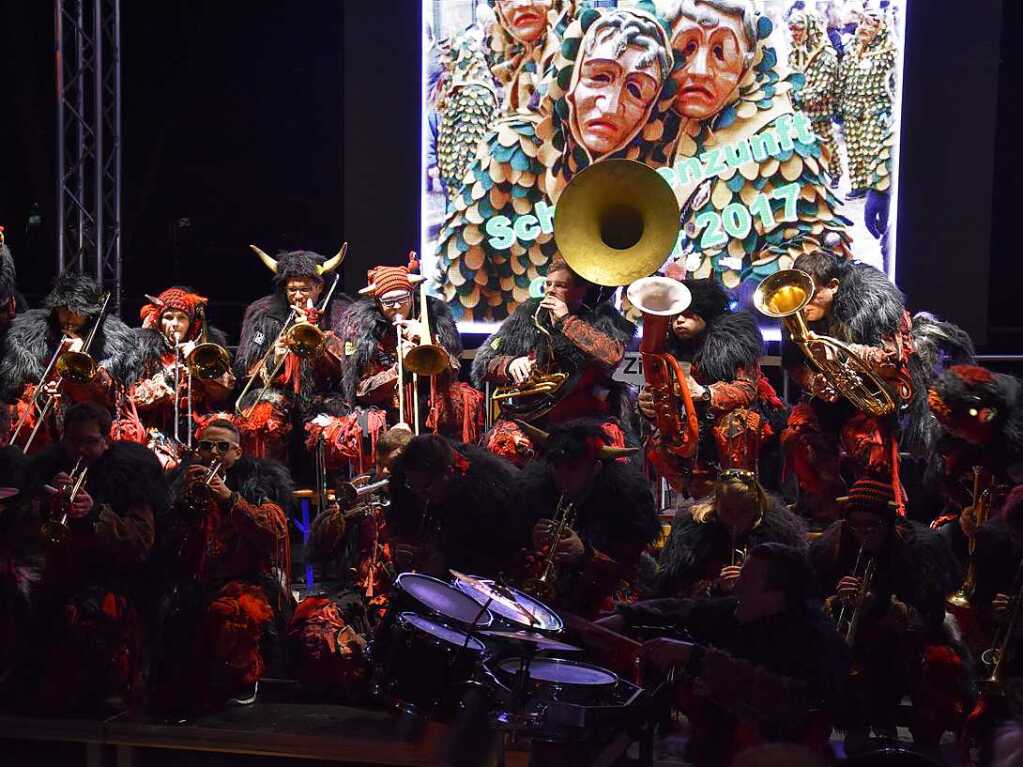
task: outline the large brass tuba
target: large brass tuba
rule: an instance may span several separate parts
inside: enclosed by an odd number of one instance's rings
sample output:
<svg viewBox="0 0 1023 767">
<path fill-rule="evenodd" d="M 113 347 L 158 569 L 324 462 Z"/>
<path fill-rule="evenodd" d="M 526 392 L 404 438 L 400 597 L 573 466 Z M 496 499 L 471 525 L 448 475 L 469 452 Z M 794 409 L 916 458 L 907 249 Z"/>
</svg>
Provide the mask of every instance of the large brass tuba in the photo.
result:
<svg viewBox="0 0 1023 767">
<path fill-rule="evenodd" d="M 818 335 L 809 330 L 802 310 L 813 298 L 816 288 L 812 276 L 800 270 L 787 268 L 764 279 L 757 288 L 753 300 L 758 311 L 769 317 L 782 319 L 794 343 L 798 345 L 812 367 L 824 377 L 835 391 L 862 412 L 877 417 L 888 415 L 894 412 L 896 403 L 886 384 L 868 368 L 858 356 L 845 344 L 832 337 Z"/>
<path fill-rule="evenodd" d="M 674 356 L 664 351 L 666 335 L 670 318 L 684 312 L 693 299 L 687 287 L 677 281 L 666 277 L 644 277 L 632 283 L 627 290 L 629 301 L 643 313 L 643 337 L 641 345 L 644 379 L 653 396 L 657 426 L 666 447 L 673 454 L 686 459 L 695 453 L 699 440 L 699 424 L 684 372 Z M 682 400 L 681 414 L 678 399 Z"/>
<path fill-rule="evenodd" d="M 208 322 L 206 316 L 204 304 L 200 304 L 196 311 L 197 319 L 201 328 L 198 342 L 186 359 L 186 363 L 192 376 L 200 380 L 207 381 L 219 379 L 230 370 L 231 365 L 229 352 L 223 347 L 208 340 Z"/>
</svg>

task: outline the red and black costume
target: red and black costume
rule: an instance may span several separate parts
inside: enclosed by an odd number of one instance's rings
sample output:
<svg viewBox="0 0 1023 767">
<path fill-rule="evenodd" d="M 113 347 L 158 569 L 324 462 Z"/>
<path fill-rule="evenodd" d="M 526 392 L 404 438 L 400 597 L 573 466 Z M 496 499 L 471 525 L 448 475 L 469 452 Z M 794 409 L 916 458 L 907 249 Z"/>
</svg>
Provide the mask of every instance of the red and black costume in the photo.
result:
<svg viewBox="0 0 1023 767">
<path fill-rule="evenodd" d="M 268 667 L 281 668 L 281 631 L 290 611 L 290 547 L 287 511 L 293 502 L 291 477 L 285 467 L 274 461 L 243 456 L 226 473 L 226 485 L 234 491 L 225 502 L 187 489 L 183 480 L 189 464 L 183 463 L 175 483 L 174 508 L 158 520 L 161 587 L 161 644 L 155 660 L 157 681 L 151 703 L 171 710 L 185 705 L 218 705 L 240 691 L 251 691 Z"/>
<path fill-rule="evenodd" d="M 16 268 L 13 256 L 4 238 L 4 228 L 0 225 L 0 339 L 4 335 L 17 313 L 24 312 L 27 308 L 26 302 L 17 289 Z"/>
<path fill-rule="evenodd" d="M 251 455 L 282 460 L 288 458 L 290 436 L 294 430 L 300 438 L 303 433 L 303 425 L 320 412 L 334 410 L 348 412 L 336 393 L 340 384 L 343 352 L 341 342 L 343 326 L 342 318 L 351 301 L 348 296 L 335 292 L 328 306 L 321 312 L 318 307 L 313 310 L 317 327 L 326 334 L 325 342 L 314 358 L 304 359 L 289 351 L 272 382 L 266 380 L 275 366 L 273 347 L 292 312 L 284 289 L 290 277 L 305 277 L 320 281 L 340 264 L 340 253 L 329 261 L 309 250 L 280 253 L 276 259 L 260 256 L 274 272 L 275 292 L 250 304 L 245 311 L 235 362 L 235 374 L 239 382 L 245 382 L 252 375 L 260 376 L 246 397 L 238 403 L 238 410 L 249 417 L 238 419 L 244 448 Z M 324 283 L 322 301 L 330 285 Z M 269 364 L 260 366 L 269 353 Z M 270 388 L 259 395 L 266 383 Z"/>
<path fill-rule="evenodd" d="M 897 462 L 901 414 L 907 410 L 910 419 L 918 418 L 923 409 L 924 393 L 919 377 L 921 372 L 913 344 L 911 319 L 905 308 L 902 294 L 883 272 L 864 264 L 841 262 L 832 254 L 816 253 L 799 257 L 793 267 L 808 270 L 821 287 L 834 278 L 840 280 L 828 315 L 819 322 L 809 323 L 810 331 L 844 341 L 872 372 L 887 384 L 897 405 L 894 415 L 876 418 L 856 408 L 844 398 L 832 399 L 825 391 L 825 378 L 812 369 L 800 349 L 783 334 L 783 363 L 793 382 L 802 390 L 802 400 L 792 409 L 781 439 L 788 469 L 793 471 L 812 517 L 834 518 L 830 500 L 843 494 L 847 483 L 864 476 L 890 482 L 902 498 Z"/>
<path fill-rule="evenodd" d="M 319 418 L 307 426 L 307 446 L 311 448 L 322 432 L 325 438 L 328 466 L 335 469 L 349 463 L 360 474 L 374 464 L 376 439 L 382 431 L 398 423 L 397 331 L 379 306 L 378 299 L 388 293 L 405 293 L 412 298 L 413 313 L 420 303 L 413 292 L 420 276 L 410 273 L 410 268 L 377 266 L 368 271 L 368 287 L 359 292 L 369 296 L 350 305 L 344 319 L 344 368 L 342 390 L 345 401 L 356 408 L 348 416 Z M 449 368 L 433 377 L 419 376 L 420 428 L 463 442 L 475 444 L 482 429 L 482 394 L 459 380 L 461 340 L 448 305 L 432 297 L 427 297 L 427 308 L 433 343 L 447 351 Z M 405 369 L 405 421 L 411 425 L 413 419 L 412 374 Z M 406 353 L 413 346 L 407 342 L 403 347 Z"/>
<path fill-rule="evenodd" d="M 42 598 L 34 641 L 38 654 L 39 707 L 46 712 L 94 711 L 109 697 L 120 697 L 127 703 L 137 702 L 141 690 L 146 596 L 146 570 L 154 544 L 155 518 L 170 506 L 170 493 L 159 462 L 147 448 L 131 442 L 114 442 L 89 468 L 85 487 L 95 502 L 92 512 L 85 518 L 68 520 L 70 535 L 65 542 L 49 548 L 41 588 Z M 61 511 L 41 487 L 61 471 L 70 472 L 74 463 L 58 442 L 37 455 L 28 467 L 29 489 L 55 517 Z"/>
<path fill-rule="evenodd" d="M 583 497 L 573 500 L 575 520 L 571 527 L 583 542 L 584 552 L 581 562 L 557 568 L 553 606 L 592 619 L 610 610 L 617 601 L 634 600 L 638 595 L 641 578 L 649 575 L 654 563 L 644 554 L 662 533 L 649 482 L 637 467 L 620 459 L 601 458 L 601 447 L 616 447 L 598 422 L 576 420 L 552 427 L 542 446 L 543 458 L 526 464 L 517 483 L 517 502 L 529 531 L 540 519 L 551 519 L 562 497 L 554 479 L 560 463 L 602 460 L 602 467 Z M 647 573 L 642 572 L 645 559 Z"/>
<path fill-rule="evenodd" d="M 845 513 L 857 511 L 874 515 L 887 532 L 883 549 L 874 556 L 875 571 L 852 651 L 858 672 L 850 678 L 851 707 L 847 721 L 840 724 L 853 731 L 868 731 L 871 727 L 880 734 L 894 733 L 896 708 L 906 693 L 914 700 L 910 728 L 916 742 L 936 745 L 945 730 L 957 731 L 971 704 L 972 690 L 969 665 L 963 662 L 963 651 L 945 626 L 945 598 L 961 584 L 963 575 L 943 537 L 923 525 L 898 517 L 889 483 L 863 478 L 855 483 L 840 506 Z M 838 581 L 853 573 L 860 547 L 845 519 L 834 522 L 810 545 L 809 556 L 829 611 L 837 617 L 842 605 L 835 592 Z"/>
<path fill-rule="evenodd" d="M 800 517 L 790 512 L 780 498 L 768 496 L 770 507 L 746 535 L 734 539 L 729 529 L 713 514 L 700 521 L 692 513 L 693 506 L 701 502 L 687 503 L 676 513 L 668 540 L 660 555 L 658 572 L 657 593 L 660 597 L 695 598 L 710 596 L 725 596 L 719 585 L 721 569 L 731 564 L 738 564 L 734 552 L 738 548 L 748 552 L 760 543 L 780 543 L 804 552 L 807 548 L 805 522 Z"/>
<path fill-rule="evenodd" d="M 521 482 L 518 470 L 508 462 L 478 447 L 452 442 L 438 435 L 422 435 L 412 439 L 392 468 L 390 505 L 385 512 L 396 567 L 400 570 L 414 570 L 446 579 L 449 569 L 491 578 L 513 572 L 525 540 L 521 510 L 516 495 Z M 448 483 L 446 496 L 439 502 L 429 502 L 410 490 L 405 483 L 411 466 L 417 471 L 428 470 L 438 477 L 443 475 Z M 414 551 L 413 561 L 407 561 L 399 551 L 406 546 Z"/>
<path fill-rule="evenodd" d="M 632 432 L 633 408 L 627 386 L 612 380 L 612 376 L 635 332 L 635 325 L 623 317 L 609 301 L 600 301 L 592 306 L 584 305 L 579 311 L 551 324 L 545 312 L 540 312 L 540 320 L 553 336 L 550 340 L 538 330 L 533 320 L 541 299 L 530 299 L 519 306 L 479 348 L 473 362 L 472 381 L 479 388 L 512 385 L 508 367 L 518 357 L 529 356 L 542 369 L 564 372 L 570 376 L 561 389 L 564 393 L 553 408 L 534 423 L 542 428 L 579 417 L 601 417 L 619 431 Z M 489 450 L 522 466 L 533 456 L 534 446 L 528 436 L 511 420 L 499 419 L 485 439 Z M 625 445 L 623 433 L 616 444 Z"/>
<path fill-rule="evenodd" d="M 142 327 L 135 330 L 138 347 L 138 359 L 130 373 L 133 379 L 128 394 L 130 419 L 146 436 L 147 445 L 155 449 L 167 469 L 173 469 L 177 462 L 165 463 L 169 457 L 158 448 L 175 434 L 174 421 L 175 377 L 178 376 L 179 442 L 188 442 L 187 431 L 196 427 L 187 421 L 188 397 L 191 396 L 193 418 L 200 423 L 213 412 L 224 407 L 233 394 L 235 379 L 230 370 L 217 380 L 205 380 L 189 375 L 186 362 L 188 354 L 200 338 L 202 332 L 200 307 L 204 313 L 208 299 L 183 288 L 173 287 L 152 298 L 141 310 Z M 180 351 L 176 356 L 174 342 L 169 340 L 160 327 L 161 315 L 168 310 L 177 310 L 189 316 L 189 327 L 185 337 L 179 339 Z M 211 327 L 207 329 L 208 341 L 226 349 L 228 340 L 222 331 Z"/>
<path fill-rule="evenodd" d="M 829 739 L 833 721 L 840 720 L 845 710 L 846 684 L 850 663 L 848 649 L 820 608 L 806 601 L 788 606 L 783 612 L 746 623 L 736 620 L 737 598 L 693 600 L 659 599 L 618 607 L 629 626 L 656 627 L 700 644 L 698 660 L 687 664 L 675 689 L 675 703 L 692 722 L 686 757 L 691 764 L 723 767 L 745 749 L 766 743 L 798 743 L 821 754 L 831 755 Z"/>
<path fill-rule="evenodd" d="M 21 489 L 24 483 L 24 472 L 28 459 L 17 446 L 0 447 L 0 690 L 16 690 L 18 680 L 15 675 L 24 670 L 24 660 L 30 648 L 30 632 L 38 599 L 36 593 L 43 564 L 42 552 L 39 539 L 40 519 L 29 498 Z"/>
<path fill-rule="evenodd" d="M 36 388 L 62 340 L 62 331 L 57 322 L 57 309 L 63 307 L 85 316 L 88 320 L 79 331 L 83 339 L 87 338 L 103 304 L 103 295 L 92 278 L 71 272 L 65 272 L 58 276 L 51 291 L 44 300 L 43 308 L 30 310 L 16 316 L 8 329 L 0 357 L 5 362 L 0 368 L 0 397 L 6 402 L 16 403 L 16 411 L 11 418 L 15 423 L 29 407 Z M 33 453 L 45 446 L 59 431 L 61 402 L 73 403 L 91 401 L 108 408 L 113 408 L 117 384 L 130 377 L 130 367 L 137 348 L 134 334 L 122 321 L 108 312 L 103 318 L 89 353 L 96 360 L 98 368 L 95 378 L 89 383 L 80 384 L 64 380 L 56 416 L 43 426 L 33 445 Z M 33 409 L 28 415 L 18 439 L 19 444 L 23 443 L 36 423 L 38 411 Z M 51 371 L 50 381 L 57 377 Z"/>
<path fill-rule="evenodd" d="M 702 399 L 694 398 L 700 425 L 699 447 L 693 458 L 681 459 L 665 450 L 658 431 L 647 440 L 646 455 L 658 474 L 666 479 L 675 490 L 697 497 L 707 494 L 718 471 L 726 468 L 757 469 L 762 447 L 785 419 L 784 406 L 759 366 L 763 351 L 763 339 L 754 317 L 746 312 L 732 312 L 729 308 L 729 299 L 718 282 L 712 279 L 691 279 L 683 281 L 693 298 L 686 314 L 698 315 L 706 324 L 705 330 L 694 339 L 682 341 L 668 328 L 666 350 L 681 362 L 691 363 L 690 375 L 707 390 Z"/>
</svg>

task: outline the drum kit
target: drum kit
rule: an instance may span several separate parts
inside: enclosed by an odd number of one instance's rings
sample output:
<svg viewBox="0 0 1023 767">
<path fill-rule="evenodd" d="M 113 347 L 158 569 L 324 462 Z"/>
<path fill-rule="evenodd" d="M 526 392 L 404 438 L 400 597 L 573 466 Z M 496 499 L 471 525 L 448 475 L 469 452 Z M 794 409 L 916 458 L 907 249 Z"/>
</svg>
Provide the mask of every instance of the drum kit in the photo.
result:
<svg viewBox="0 0 1023 767">
<path fill-rule="evenodd" d="M 373 671 L 373 697 L 409 716 L 449 721 L 454 717 L 468 690 L 483 691 L 490 706 L 488 720 L 495 730 L 549 742 L 575 742 L 592 738 L 597 728 L 622 729 L 634 720 L 644 690 L 606 669 L 559 656 L 581 653 L 582 649 L 559 638 L 565 627 L 560 615 L 526 593 L 496 581 L 452 571 L 451 583 L 419 573 L 404 572 L 396 578 L 391 594 L 391 606 L 368 649 Z"/>
</svg>

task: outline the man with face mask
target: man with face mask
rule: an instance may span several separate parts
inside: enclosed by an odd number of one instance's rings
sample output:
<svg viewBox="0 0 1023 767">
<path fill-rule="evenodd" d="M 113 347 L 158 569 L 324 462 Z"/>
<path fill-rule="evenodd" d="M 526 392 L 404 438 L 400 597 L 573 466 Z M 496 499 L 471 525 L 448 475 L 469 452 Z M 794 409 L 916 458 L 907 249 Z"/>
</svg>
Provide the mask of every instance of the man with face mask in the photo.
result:
<svg viewBox="0 0 1023 767">
<path fill-rule="evenodd" d="M 482 428 L 482 394 L 458 380 L 462 343 L 448 305 L 434 297 L 426 297 L 428 318 L 419 316 L 421 304 L 418 287 L 423 278 L 414 271 L 419 267 L 414 259 L 406 266 L 377 266 L 368 271 L 368 286 L 359 291 L 365 297 L 351 305 L 344 319 L 344 371 L 341 389 L 346 400 L 356 411 L 341 418 L 323 414 L 307 426 L 307 446 L 311 449 L 322 433 L 324 437 L 328 467 L 334 470 L 350 464 L 357 473 L 376 463 L 375 446 L 378 435 L 389 427 L 398 426 L 412 430 L 415 423 L 414 393 L 419 400 L 419 429 L 440 433 L 462 442 L 475 443 Z M 444 369 L 434 376 L 418 376 L 417 389 L 413 389 L 412 371 L 402 364 L 404 379 L 399 381 L 398 336 L 400 332 L 402 360 L 418 345 L 426 343 L 427 328 L 433 345 L 440 347 Z M 399 396 L 404 407 L 403 422 L 399 412 Z"/>
<path fill-rule="evenodd" d="M 859 672 L 850 677 L 852 698 L 847 729 L 847 748 L 862 747 L 872 727 L 876 735 L 895 737 L 896 707 L 907 692 L 914 701 L 910 729 L 917 743 L 936 746 L 944 730 L 956 730 L 968 708 L 968 676 L 959 651 L 945 626 L 945 597 L 961 584 L 962 573 L 942 536 L 926 527 L 899 517 L 890 483 L 861 478 L 838 503 L 844 518 L 832 524 L 810 547 L 810 560 L 827 607 L 837 621 L 844 608 L 845 626 L 856 612 L 855 632 L 845 629 Z M 872 576 L 865 579 L 869 563 Z"/>
<path fill-rule="evenodd" d="M 302 430 L 302 425 L 318 413 L 326 410 L 348 412 L 340 398 L 331 396 L 340 381 L 343 353 L 341 347 L 342 318 L 352 299 L 335 290 L 327 307 L 320 306 L 330 288 L 331 273 L 340 267 L 346 252 L 346 244 L 334 257 L 327 259 L 310 251 L 283 252 L 274 259 L 258 248 L 252 248 L 274 275 L 275 292 L 250 304 L 245 311 L 235 362 L 235 374 L 240 382 L 256 377 L 248 394 L 237 403 L 237 411 L 246 416 L 238 423 L 246 449 L 254 455 L 286 461 L 289 456 L 289 437 L 293 429 Z M 323 334 L 324 341 L 307 359 L 292 351 L 282 333 L 290 317 L 296 318 L 294 324 L 312 325 Z"/>
<path fill-rule="evenodd" d="M 789 94 L 798 93 L 803 74 L 778 75 L 776 50 L 768 44 L 773 23 L 755 10 L 753 0 L 669 0 L 664 11 L 672 26 L 672 45 L 677 63 L 672 76 L 676 86 L 674 104 L 665 125 L 663 145 L 652 158 L 673 168 L 675 191 L 683 201 L 683 237 L 679 257 L 696 278 L 713 276 L 732 291 L 745 282 L 752 284 L 778 269 L 788 268 L 796 257 L 810 247 L 826 246 L 847 257 L 850 239 L 846 229 L 850 222 L 840 215 L 840 201 L 829 188 L 824 155 L 806 114 L 793 111 Z M 721 219 L 733 204 L 748 209 L 761 190 L 791 188 L 794 183 L 802 201 L 798 206 L 798 222 L 782 210 L 777 198 L 773 205 L 777 215 L 766 217 L 751 210 L 752 229 L 741 238 L 722 231 L 724 238 L 715 237 L 708 222 Z M 694 180 L 691 172 L 698 157 L 702 163 L 718 158 L 718 170 L 708 170 L 709 178 Z M 722 178 L 726 161 L 744 168 L 739 177 Z M 815 192 L 813 201 L 807 204 L 808 190 Z"/>
<path fill-rule="evenodd" d="M 17 402 L 14 421 L 24 421 L 16 444 L 23 445 L 37 422 L 43 395 L 38 398 L 39 407 L 30 406 L 38 386 L 42 385 L 46 392 L 57 396 L 56 404 L 32 445 L 36 451 L 56 438 L 62 403 L 94 402 L 107 408 L 112 408 L 117 383 L 130 380 L 132 362 L 137 356 L 137 342 L 130 328 L 108 310 L 102 319 L 89 353 L 97 363 L 96 375 L 89 383 L 76 383 L 64 378 L 59 384 L 55 371 L 51 369 L 46 381 L 40 381 L 56 351 L 80 351 L 99 318 L 104 296 L 93 278 L 67 271 L 57 277 L 41 308 L 27 311 L 15 317 L 5 337 L 2 357 L 4 364 L 0 370 L 0 397 L 7 402 Z"/>
<path fill-rule="evenodd" d="M 135 330 L 140 350 L 139 359 L 132 376 L 136 378 L 129 392 L 129 398 L 137 410 L 142 427 L 146 430 L 148 443 L 168 469 L 174 468 L 178 456 L 162 449 L 168 439 L 174 437 L 178 443 L 191 443 L 189 431 L 194 430 L 195 421 L 222 407 L 230 399 L 236 380 L 230 369 L 217 379 L 208 380 L 190 374 L 187 361 L 200 339 L 208 299 L 181 287 L 172 287 L 153 297 L 141 308 L 142 327 Z M 208 342 L 227 349 L 227 337 L 216 328 L 207 327 Z M 178 425 L 174 423 L 175 408 L 179 418 Z M 190 411 L 194 421 L 187 420 Z"/>
<path fill-rule="evenodd" d="M 732 312 L 725 290 L 714 279 L 691 279 L 683 281 L 693 299 L 686 311 L 674 318 L 667 332 L 666 350 L 681 362 L 691 364 L 687 385 L 698 412 L 701 435 L 700 446 L 693 459 L 683 459 L 673 454 L 664 443 L 659 432 L 651 433 L 646 446 L 647 456 L 660 476 L 664 477 L 675 490 L 698 498 L 708 493 L 719 470 L 731 467 L 756 471 L 763 445 L 774 431 L 768 417 L 776 422 L 784 419 L 784 407 L 760 368 L 763 340 L 755 319 L 745 311 Z M 644 386 L 639 395 L 638 405 L 641 415 L 651 424 L 657 423 L 652 391 Z"/>
<path fill-rule="evenodd" d="M 648 482 L 639 469 L 623 460 L 637 449 L 616 447 L 599 423 L 580 419 L 552 426 L 549 434 L 536 429 L 530 429 L 543 457 L 526 465 L 517 486 L 518 505 L 531 525 L 530 565 L 534 578 L 540 575 L 549 556 L 553 558 L 553 606 L 590 619 L 610 610 L 616 601 L 635 599 L 638 589 L 642 554 L 658 538 L 660 528 Z M 565 526 L 560 540 L 551 541 L 559 521 L 555 517 L 571 506 L 571 523 Z"/>
<path fill-rule="evenodd" d="M 588 304 L 596 288 L 574 272 L 559 256 L 552 263 L 547 274 L 545 296 L 523 303 L 480 347 L 473 361 L 472 378 L 477 387 L 520 385 L 538 375 L 560 372 L 568 376 L 550 408 L 535 417 L 525 415 L 541 428 L 575 418 L 594 416 L 605 418 L 611 434 L 616 432 L 617 446 L 624 446 L 623 426 L 630 424 L 632 406 L 624 386 L 611 380 L 612 373 L 623 358 L 626 346 L 634 334 L 635 326 L 621 315 L 609 300 Z M 485 440 L 488 449 L 522 466 L 533 455 L 533 446 L 528 435 L 512 419 L 500 418 Z"/>
<path fill-rule="evenodd" d="M 155 541 L 155 519 L 170 507 L 170 493 L 159 463 L 149 449 L 131 442 L 110 440 L 111 415 L 103 408 L 87 401 L 68 409 L 61 440 L 34 457 L 27 469 L 26 490 L 41 506 L 48 549 L 42 584 L 43 597 L 39 627 L 46 630 L 34 638 L 39 647 L 38 704 L 46 712 L 98 711 L 107 697 L 121 698 L 121 704 L 131 704 L 140 690 L 143 638 L 142 605 L 146 597 L 144 575 Z"/>
<path fill-rule="evenodd" d="M 801 493 L 800 502 L 807 515 L 825 521 L 835 518 L 833 499 L 843 494 L 848 478 L 868 477 L 888 482 L 904 501 L 898 475 L 899 411 L 907 411 L 907 429 L 914 429 L 913 422 L 925 415 L 923 372 L 913 344 L 911 322 L 900 291 L 882 272 L 864 264 L 845 262 L 829 252 L 820 251 L 800 256 L 794 266 L 812 276 L 817 291 L 803 311 L 810 331 L 844 341 L 855 355 L 888 387 L 897 406 L 894 415 L 878 418 L 860 410 L 836 392 L 825 377 L 811 366 L 799 348 L 784 336 L 781 359 L 792 380 L 802 390 L 802 400 L 792 410 L 781 438 L 787 464 L 796 475 Z"/>
</svg>

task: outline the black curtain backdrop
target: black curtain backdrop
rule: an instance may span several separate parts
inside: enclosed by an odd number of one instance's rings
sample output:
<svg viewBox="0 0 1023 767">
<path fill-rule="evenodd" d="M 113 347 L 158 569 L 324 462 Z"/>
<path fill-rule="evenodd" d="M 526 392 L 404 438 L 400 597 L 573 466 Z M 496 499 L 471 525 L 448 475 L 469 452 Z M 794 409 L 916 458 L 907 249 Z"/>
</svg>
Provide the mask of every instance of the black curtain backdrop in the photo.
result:
<svg viewBox="0 0 1023 767">
<path fill-rule="evenodd" d="M 911 0 L 908 8 L 902 115 L 897 267 L 896 283 L 907 293 L 911 310 L 928 310 L 965 328 L 979 346 L 987 343 L 992 190 L 996 159 L 994 153 L 999 83 L 999 59 L 1002 0 Z"/>
</svg>

